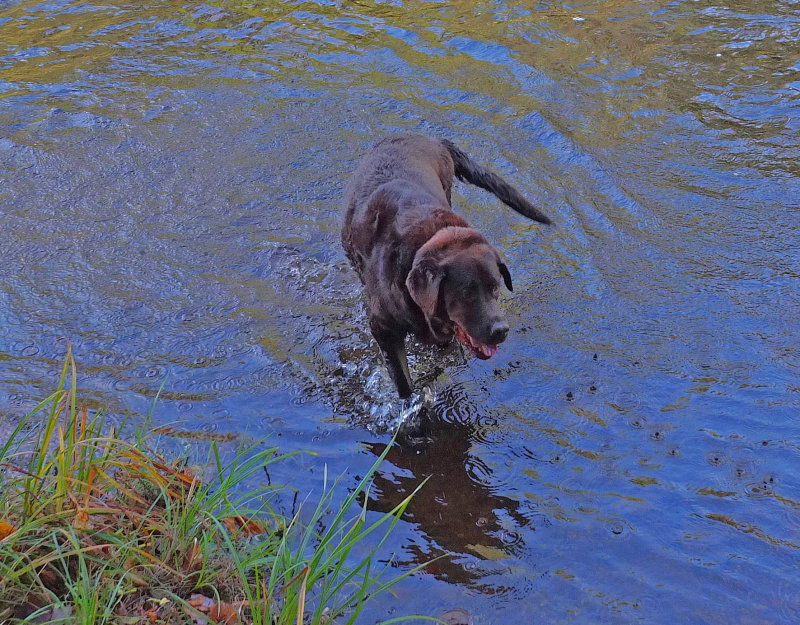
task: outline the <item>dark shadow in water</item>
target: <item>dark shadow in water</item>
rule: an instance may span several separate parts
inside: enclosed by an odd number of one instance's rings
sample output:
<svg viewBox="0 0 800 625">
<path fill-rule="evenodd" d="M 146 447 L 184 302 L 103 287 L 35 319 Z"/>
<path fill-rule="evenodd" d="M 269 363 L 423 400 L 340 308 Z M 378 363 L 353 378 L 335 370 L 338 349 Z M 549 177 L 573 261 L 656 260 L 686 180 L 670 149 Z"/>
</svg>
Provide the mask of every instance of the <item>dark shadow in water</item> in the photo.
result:
<svg viewBox="0 0 800 625">
<path fill-rule="evenodd" d="M 416 565 L 441 556 L 445 556 L 427 567 L 426 571 L 450 583 L 465 583 L 475 587 L 486 573 L 475 566 L 475 559 L 490 561 L 513 555 L 518 551 L 522 527 L 532 532 L 531 522 L 520 511 L 520 503 L 508 497 L 495 494 L 490 484 L 491 469 L 470 451 L 479 438 L 480 423 L 475 406 L 462 396 L 454 398 L 451 392 L 448 396 L 437 402 L 428 413 L 424 437 L 401 437 L 389 452 L 382 470 L 375 476 L 373 496 L 368 505 L 369 509 L 384 513 L 393 509 L 427 478 L 427 482 L 413 497 L 404 514 L 404 520 L 417 525 L 422 541 L 404 546 L 409 557 L 403 564 Z M 385 443 L 366 443 L 366 447 L 377 456 L 387 448 Z M 453 420 L 453 400 L 458 402 L 458 416 Z"/>
</svg>

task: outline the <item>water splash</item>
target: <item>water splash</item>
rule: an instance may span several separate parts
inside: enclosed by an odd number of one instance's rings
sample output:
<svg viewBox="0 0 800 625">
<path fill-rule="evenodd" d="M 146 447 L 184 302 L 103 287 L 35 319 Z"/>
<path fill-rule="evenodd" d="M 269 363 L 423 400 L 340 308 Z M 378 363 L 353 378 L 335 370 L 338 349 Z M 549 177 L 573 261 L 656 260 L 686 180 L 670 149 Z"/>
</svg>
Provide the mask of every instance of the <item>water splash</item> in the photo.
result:
<svg viewBox="0 0 800 625">
<path fill-rule="evenodd" d="M 376 402 L 367 401 L 363 403 L 364 413 L 370 415 L 370 421 L 366 428 L 373 434 L 382 434 L 388 432 L 393 432 L 401 428 L 414 430 L 419 427 L 424 411 L 434 405 L 435 397 L 430 387 L 426 386 L 421 389 L 415 390 L 410 398 Z M 386 388 L 385 375 L 381 369 L 377 369 L 369 376 L 364 390 L 370 395 L 379 388 Z"/>
</svg>

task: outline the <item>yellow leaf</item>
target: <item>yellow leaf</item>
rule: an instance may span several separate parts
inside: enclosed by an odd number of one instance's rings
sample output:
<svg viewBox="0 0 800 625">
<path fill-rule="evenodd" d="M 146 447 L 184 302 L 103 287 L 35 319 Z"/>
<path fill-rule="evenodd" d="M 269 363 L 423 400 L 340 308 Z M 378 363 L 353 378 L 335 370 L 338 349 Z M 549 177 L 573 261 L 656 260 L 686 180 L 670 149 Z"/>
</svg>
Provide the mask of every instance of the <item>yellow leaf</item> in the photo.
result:
<svg viewBox="0 0 800 625">
<path fill-rule="evenodd" d="M 497 548 L 490 546 L 478 544 L 470 544 L 466 547 L 484 559 L 492 561 L 498 561 L 508 557 L 508 554 Z"/>
</svg>

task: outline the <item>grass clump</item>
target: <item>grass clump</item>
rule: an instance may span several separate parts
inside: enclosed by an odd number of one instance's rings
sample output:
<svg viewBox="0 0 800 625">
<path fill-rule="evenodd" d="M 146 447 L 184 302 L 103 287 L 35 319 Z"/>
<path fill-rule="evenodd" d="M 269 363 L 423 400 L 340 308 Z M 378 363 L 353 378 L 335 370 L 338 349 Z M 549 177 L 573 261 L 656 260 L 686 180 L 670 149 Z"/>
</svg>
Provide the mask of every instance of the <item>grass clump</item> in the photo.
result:
<svg viewBox="0 0 800 625">
<path fill-rule="evenodd" d="M 0 623 L 37 622 L 131 625 L 135 623 L 250 623 L 257 625 L 354 623 L 365 601 L 414 571 L 385 580 L 386 564 L 375 571 L 374 557 L 407 505 L 410 497 L 387 514 L 368 524 L 365 493 L 382 456 L 342 503 L 335 501 L 336 482 L 327 483 L 309 522 L 302 527 L 297 517 L 283 517 L 269 505 L 277 490 L 270 485 L 246 493 L 242 483 L 284 457 L 275 448 L 241 447 L 231 462 L 223 462 L 214 443 L 210 446 L 208 471 L 214 479 L 205 479 L 161 457 L 149 447 L 154 432 L 136 432 L 129 443 L 105 423 L 104 414 L 77 407 L 75 362 L 69 352 L 56 391 L 26 416 L 0 447 Z M 354 547 L 367 539 L 372 547 L 364 557 L 351 557 Z"/>
</svg>

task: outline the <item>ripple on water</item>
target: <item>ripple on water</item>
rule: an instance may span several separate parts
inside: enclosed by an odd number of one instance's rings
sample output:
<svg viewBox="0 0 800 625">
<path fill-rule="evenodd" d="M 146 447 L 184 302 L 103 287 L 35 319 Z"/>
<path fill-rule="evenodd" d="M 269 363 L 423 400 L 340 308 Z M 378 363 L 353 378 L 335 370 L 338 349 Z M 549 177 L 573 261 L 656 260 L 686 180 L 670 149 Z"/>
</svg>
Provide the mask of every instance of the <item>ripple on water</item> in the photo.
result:
<svg viewBox="0 0 800 625">
<path fill-rule="evenodd" d="M 470 396 L 470 390 L 467 385 L 460 383 L 448 384 L 443 390 L 442 388 L 436 407 L 444 419 L 452 423 L 473 426 L 477 425 L 478 410 L 475 402 Z M 478 429 L 476 434 L 481 435 L 482 430 Z M 486 440 L 479 439 L 482 443 Z"/>
<path fill-rule="evenodd" d="M 481 459 L 475 456 L 470 456 L 464 461 L 465 470 L 470 479 L 477 484 L 488 487 L 496 485 L 494 473 L 486 463 Z"/>
<path fill-rule="evenodd" d="M 39 346 L 35 344 L 30 344 L 25 346 L 24 346 L 19 349 L 19 355 L 26 357 L 31 357 L 35 356 L 39 354 L 40 350 Z"/>
<path fill-rule="evenodd" d="M 636 415 L 631 415 L 628 422 L 631 427 L 638 430 L 644 430 L 647 424 L 647 418 L 642 415 L 634 414 Z"/>
<path fill-rule="evenodd" d="M 752 600 L 756 600 L 765 605 L 764 615 L 766 620 L 770 618 L 770 613 L 776 614 L 776 622 L 796 623 L 800 622 L 800 599 L 797 594 L 797 587 L 793 580 L 782 580 L 777 580 L 775 589 L 776 599 L 774 604 L 765 599 L 762 593 L 755 591 L 751 591 L 751 596 Z"/>
<path fill-rule="evenodd" d="M 474 621 L 472 615 L 468 610 L 461 608 L 454 608 L 441 613 L 438 618 L 447 625 L 474 625 Z"/>
<path fill-rule="evenodd" d="M 639 392 L 634 390 L 619 390 L 613 394 L 613 398 L 609 404 L 612 408 L 622 414 L 626 414 L 639 410 L 642 405 L 642 400 Z"/>
<path fill-rule="evenodd" d="M 502 544 L 507 547 L 513 547 L 518 546 L 522 544 L 523 540 L 521 533 L 517 531 L 511 530 L 501 530 L 499 533 L 499 537 Z"/>
</svg>

